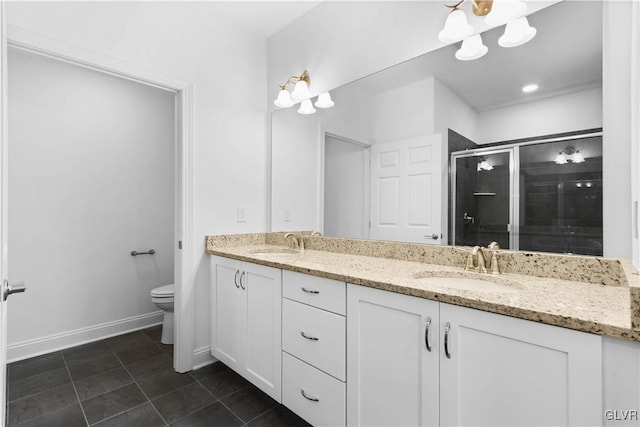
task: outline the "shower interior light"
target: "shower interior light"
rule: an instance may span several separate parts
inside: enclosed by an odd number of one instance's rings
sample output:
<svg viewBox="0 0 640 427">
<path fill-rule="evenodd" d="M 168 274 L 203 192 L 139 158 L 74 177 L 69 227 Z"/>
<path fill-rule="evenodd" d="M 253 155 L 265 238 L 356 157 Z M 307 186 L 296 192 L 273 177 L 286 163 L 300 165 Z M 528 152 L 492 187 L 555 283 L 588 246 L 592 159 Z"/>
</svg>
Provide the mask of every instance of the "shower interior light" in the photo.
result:
<svg viewBox="0 0 640 427">
<path fill-rule="evenodd" d="M 488 162 L 486 158 L 482 157 L 480 157 L 479 159 L 478 157 L 477 171 L 488 171 L 493 170 L 493 165 L 492 165 Z"/>
<path fill-rule="evenodd" d="M 585 159 L 582 153 L 577 149 L 570 145 L 566 147 L 564 151 L 560 151 L 559 154 L 555 157 L 554 161 L 556 164 L 579 163 L 585 162 Z"/>
</svg>

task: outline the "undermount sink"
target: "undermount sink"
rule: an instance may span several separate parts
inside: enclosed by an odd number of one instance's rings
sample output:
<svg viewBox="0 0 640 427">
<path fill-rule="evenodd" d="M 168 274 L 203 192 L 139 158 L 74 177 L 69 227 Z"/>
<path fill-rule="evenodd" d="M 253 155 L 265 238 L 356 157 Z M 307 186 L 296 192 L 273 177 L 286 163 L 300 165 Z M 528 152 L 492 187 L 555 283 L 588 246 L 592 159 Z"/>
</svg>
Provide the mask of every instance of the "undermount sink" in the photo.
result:
<svg viewBox="0 0 640 427">
<path fill-rule="evenodd" d="M 297 254 L 301 251 L 295 249 L 283 248 L 262 248 L 258 249 L 255 249 L 248 252 L 255 255 L 263 254 L 276 255 L 286 255 Z"/>
<path fill-rule="evenodd" d="M 512 292 L 517 291 L 520 286 L 517 282 L 500 276 L 469 272 L 465 271 L 425 271 L 413 274 L 413 278 L 432 285 L 454 289 L 484 292 Z"/>
</svg>

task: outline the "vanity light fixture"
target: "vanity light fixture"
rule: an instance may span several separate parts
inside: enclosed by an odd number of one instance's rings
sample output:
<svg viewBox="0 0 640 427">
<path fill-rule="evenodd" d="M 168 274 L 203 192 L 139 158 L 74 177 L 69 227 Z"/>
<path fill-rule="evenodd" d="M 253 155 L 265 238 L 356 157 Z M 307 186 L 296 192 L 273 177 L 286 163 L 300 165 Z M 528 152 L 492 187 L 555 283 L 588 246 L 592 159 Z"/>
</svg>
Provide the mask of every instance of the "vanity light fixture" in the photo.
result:
<svg viewBox="0 0 640 427">
<path fill-rule="evenodd" d="M 279 108 L 289 108 L 299 102 L 300 106 L 297 112 L 304 115 L 314 114 L 316 111 L 311 101 L 312 95 L 309 89 L 310 85 L 310 78 L 306 69 L 300 76 L 292 76 L 283 84 L 279 86 L 280 90 L 274 104 Z M 335 105 L 330 96 L 328 91 L 318 95 L 315 105 L 318 108 L 329 108 Z M 287 90 L 287 86 L 293 84 L 294 88 L 291 93 Z"/>
<path fill-rule="evenodd" d="M 524 15 L 528 7 L 522 0 L 469 0 L 473 3 L 472 10 L 475 16 L 485 16 L 485 21 L 490 27 L 506 24 L 504 33 L 499 39 L 498 44 L 502 47 L 514 47 L 519 46 L 531 40 L 536 34 L 536 29 L 530 26 L 527 19 Z M 468 23 L 465 13 L 460 8 L 466 0 L 460 0 L 457 4 L 445 6 L 451 9 L 443 29 L 438 35 L 439 40 L 446 43 L 452 43 L 462 41 L 462 45 L 455 55 L 458 60 L 475 60 L 487 54 L 488 48 L 482 44 L 480 34 L 474 34 L 474 28 Z"/>
<path fill-rule="evenodd" d="M 567 146 L 564 151 L 560 151 L 558 155 L 555 157 L 554 162 L 557 164 L 578 163 L 582 163 L 585 162 L 585 159 L 581 152 L 572 146 Z"/>
<path fill-rule="evenodd" d="M 536 84 L 528 84 L 522 87 L 522 92 L 527 93 L 531 93 L 537 90 L 540 87 Z"/>
</svg>

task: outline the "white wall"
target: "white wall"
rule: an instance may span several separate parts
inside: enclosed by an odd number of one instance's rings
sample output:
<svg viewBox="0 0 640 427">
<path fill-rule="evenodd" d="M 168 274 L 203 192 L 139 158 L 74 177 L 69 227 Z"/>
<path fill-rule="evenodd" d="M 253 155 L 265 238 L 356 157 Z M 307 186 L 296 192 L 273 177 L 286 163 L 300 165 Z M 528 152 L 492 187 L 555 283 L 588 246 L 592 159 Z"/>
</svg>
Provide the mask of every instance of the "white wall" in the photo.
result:
<svg viewBox="0 0 640 427">
<path fill-rule="evenodd" d="M 7 2 L 6 7 L 8 24 L 144 67 L 194 84 L 194 174 L 194 203 L 193 236 L 184 236 L 185 245 L 191 245 L 196 256 L 193 265 L 185 266 L 195 278 L 195 293 L 183 297 L 194 305 L 196 314 L 194 329 L 194 351 L 209 346 L 208 262 L 204 253 L 204 236 L 210 234 L 265 231 L 266 178 L 265 149 L 267 121 L 265 92 L 266 58 L 266 43 L 264 36 L 242 29 L 215 13 L 215 7 L 224 8 L 224 3 L 200 2 Z M 237 223 L 236 210 L 237 205 L 246 206 L 246 222 Z"/>
<path fill-rule="evenodd" d="M 325 142 L 324 205 L 323 235 L 331 237 L 356 238 L 367 238 L 369 233 L 365 233 L 365 220 L 368 228 L 369 174 L 368 176 L 369 150 L 364 147 L 327 136 Z"/>
<path fill-rule="evenodd" d="M 602 87 L 594 88 L 506 107 L 493 109 L 480 112 L 477 117 L 478 127 L 474 142 L 481 144 L 495 142 L 588 129 L 599 128 L 603 127 L 603 108 Z"/>
<path fill-rule="evenodd" d="M 169 92 L 44 57 L 10 48 L 8 59 L 9 99 L 8 117 L 9 125 L 9 279 L 12 284 L 24 279 L 29 291 L 13 299 L 8 312 L 9 359 L 31 356 L 30 352 L 54 351 L 60 345 L 76 344 L 89 338 L 85 335 L 51 338 L 86 328 L 96 328 L 122 322 L 121 328 L 141 326 L 131 319 L 159 312 L 150 299 L 151 288 L 173 283 L 174 188 L 174 94 Z M 131 250 L 145 251 L 151 248 L 157 250 L 154 256 L 131 257 Z M 146 318 L 146 324 L 157 322 L 162 318 L 157 315 Z"/>
<path fill-rule="evenodd" d="M 380 93 L 376 96 L 375 103 L 376 107 L 375 114 L 375 143 L 386 143 L 434 133 L 434 77 L 429 77 L 422 80 L 391 90 Z"/>
<path fill-rule="evenodd" d="M 632 210 L 631 177 L 632 161 L 635 169 L 639 167 L 636 159 L 631 158 L 631 127 L 632 119 L 630 115 L 631 101 L 630 89 L 631 81 L 631 37 L 632 1 L 618 1 L 616 2 L 605 2 L 603 11 L 605 26 L 603 41 L 603 101 L 604 105 L 603 124 L 603 190 L 604 256 L 617 257 L 631 258 L 632 230 L 631 218 Z M 634 116 L 633 121 L 638 122 L 639 118 Z"/>
</svg>

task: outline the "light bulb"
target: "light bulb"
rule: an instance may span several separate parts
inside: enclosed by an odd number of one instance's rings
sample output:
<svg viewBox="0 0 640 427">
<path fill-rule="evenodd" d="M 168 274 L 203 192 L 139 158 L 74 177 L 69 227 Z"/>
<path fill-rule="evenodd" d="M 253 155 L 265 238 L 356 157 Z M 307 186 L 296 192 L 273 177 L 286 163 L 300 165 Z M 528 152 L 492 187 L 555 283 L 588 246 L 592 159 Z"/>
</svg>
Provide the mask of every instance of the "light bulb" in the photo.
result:
<svg viewBox="0 0 640 427">
<path fill-rule="evenodd" d="M 519 46 L 531 40 L 536 35 L 537 31 L 536 29 L 530 26 L 526 17 L 521 17 L 513 21 L 507 23 L 504 34 L 498 39 L 498 44 L 503 47 L 514 47 Z"/>
<path fill-rule="evenodd" d="M 443 30 L 439 32 L 438 37 L 440 41 L 447 43 L 452 43 L 466 38 L 473 33 L 473 27 L 468 24 L 466 16 L 462 10 L 455 9 L 448 16 Z"/>
<path fill-rule="evenodd" d="M 275 105 L 280 108 L 288 108 L 294 105 L 294 102 L 291 97 L 289 92 L 287 90 L 283 89 L 279 91 L 277 99 L 274 102 Z"/>
<path fill-rule="evenodd" d="M 301 102 L 300 107 L 297 111 L 299 114 L 308 115 L 312 114 L 316 112 L 316 110 L 313 106 L 310 99 L 306 99 Z"/>
<path fill-rule="evenodd" d="M 578 151 L 576 151 L 572 156 L 572 162 L 575 163 L 580 163 L 585 162 L 585 159 L 583 155 Z"/>
<path fill-rule="evenodd" d="M 560 152 L 553 161 L 557 164 L 565 164 L 567 163 L 567 159 L 564 153 Z"/>
<path fill-rule="evenodd" d="M 321 94 L 320 94 L 317 99 L 315 103 L 315 106 L 319 108 L 329 108 L 335 105 L 330 96 L 329 92 L 325 92 Z"/>
<path fill-rule="evenodd" d="M 303 80 L 299 80 L 295 85 L 293 92 L 291 94 L 292 99 L 296 101 L 304 100 L 309 98 L 310 94 L 308 84 Z"/>
<path fill-rule="evenodd" d="M 463 41 L 460 49 L 455 53 L 455 57 L 459 60 L 474 60 L 479 58 L 485 55 L 488 50 L 487 46 L 483 45 L 482 39 L 480 34 L 475 34 L 468 38 Z"/>
</svg>

